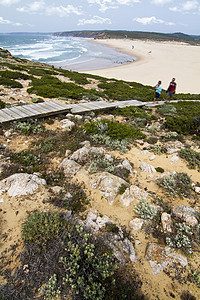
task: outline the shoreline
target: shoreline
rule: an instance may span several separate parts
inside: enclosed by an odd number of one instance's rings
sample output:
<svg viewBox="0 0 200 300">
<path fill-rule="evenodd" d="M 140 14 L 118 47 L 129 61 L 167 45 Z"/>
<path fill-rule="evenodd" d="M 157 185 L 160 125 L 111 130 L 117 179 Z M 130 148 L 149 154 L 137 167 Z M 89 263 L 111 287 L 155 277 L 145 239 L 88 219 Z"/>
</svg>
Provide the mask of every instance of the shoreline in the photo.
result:
<svg viewBox="0 0 200 300">
<path fill-rule="evenodd" d="M 138 82 L 147 85 L 155 86 L 159 79 L 162 81 L 162 88 L 167 89 L 170 81 L 174 77 L 176 78 L 177 86 L 177 93 L 189 93 L 200 94 L 199 77 L 200 79 L 200 46 L 192 46 L 186 43 L 170 42 L 163 42 L 144 40 L 114 39 L 106 39 L 104 40 L 92 40 L 91 42 L 102 44 L 119 52 L 137 58 L 135 61 L 116 66 L 109 68 L 105 68 L 89 70 L 84 70 L 85 73 L 102 76 L 108 78 L 114 78 L 119 80 L 132 81 Z"/>
</svg>

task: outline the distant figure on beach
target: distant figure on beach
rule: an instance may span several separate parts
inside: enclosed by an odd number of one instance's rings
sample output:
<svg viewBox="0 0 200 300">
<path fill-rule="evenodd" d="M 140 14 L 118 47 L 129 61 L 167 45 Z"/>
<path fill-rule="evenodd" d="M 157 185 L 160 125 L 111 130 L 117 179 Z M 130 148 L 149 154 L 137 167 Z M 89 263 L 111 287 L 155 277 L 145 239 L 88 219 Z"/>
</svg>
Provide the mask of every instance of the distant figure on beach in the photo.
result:
<svg viewBox="0 0 200 300">
<path fill-rule="evenodd" d="M 155 85 L 155 92 L 156 90 L 155 95 L 153 102 L 154 104 L 155 100 L 157 104 L 158 102 L 158 100 L 160 96 L 162 90 L 161 81 L 157 81 L 159 82 Z"/>
<path fill-rule="evenodd" d="M 167 102 L 170 96 L 170 100 L 172 98 L 175 93 L 177 84 L 176 85 L 175 78 L 172 78 L 172 81 L 171 81 L 167 90 L 167 95 L 166 100 Z"/>
</svg>

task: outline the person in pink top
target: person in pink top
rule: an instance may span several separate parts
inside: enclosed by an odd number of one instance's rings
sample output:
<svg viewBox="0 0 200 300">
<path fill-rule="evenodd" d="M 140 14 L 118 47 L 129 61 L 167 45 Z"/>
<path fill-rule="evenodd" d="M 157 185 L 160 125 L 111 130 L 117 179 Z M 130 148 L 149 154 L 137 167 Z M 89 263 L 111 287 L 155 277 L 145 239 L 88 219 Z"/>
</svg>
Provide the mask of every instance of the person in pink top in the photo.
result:
<svg viewBox="0 0 200 300">
<path fill-rule="evenodd" d="M 176 87 L 177 85 L 175 81 L 175 78 L 172 78 L 172 81 L 171 81 L 167 90 L 167 95 L 166 100 L 167 102 L 170 96 L 170 100 L 172 98 L 176 91 Z"/>
</svg>

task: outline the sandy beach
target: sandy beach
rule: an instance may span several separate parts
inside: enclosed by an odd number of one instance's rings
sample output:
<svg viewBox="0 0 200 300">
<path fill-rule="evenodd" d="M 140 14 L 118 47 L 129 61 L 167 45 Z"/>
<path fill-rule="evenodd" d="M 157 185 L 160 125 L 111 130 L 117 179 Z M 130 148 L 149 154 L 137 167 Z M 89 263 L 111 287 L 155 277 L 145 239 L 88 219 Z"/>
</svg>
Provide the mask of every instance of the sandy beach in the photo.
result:
<svg viewBox="0 0 200 300">
<path fill-rule="evenodd" d="M 185 43 L 148 41 L 123 39 L 109 39 L 105 40 L 96 40 L 93 42 L 102 44 L 115 49 L 115 50 L 138 58 L 133 62 L 110 68 L 83 71 L 87 73 L 103 76 L 109 78 L 115 78 L 121 80 L 138 82 L 147 85 L 154 86 L 161 79 L 163 89 L 167 89 L 172 77 L 176 77 L 177 87 L 177 93 L 200 93 L 200 87 L 199 83 L 200 73 L 200 47 L 189 45 Z"/>
</svg>

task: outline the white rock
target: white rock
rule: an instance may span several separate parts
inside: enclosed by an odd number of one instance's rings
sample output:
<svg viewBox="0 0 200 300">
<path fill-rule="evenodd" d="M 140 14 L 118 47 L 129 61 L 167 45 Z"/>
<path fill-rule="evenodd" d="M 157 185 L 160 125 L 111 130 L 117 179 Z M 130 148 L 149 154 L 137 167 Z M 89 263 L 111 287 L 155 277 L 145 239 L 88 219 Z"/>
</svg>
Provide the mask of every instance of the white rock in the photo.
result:
<svg viewBox="0 0 200 300">
<path fill-rule="evenodd" d="M 137 218 L 133 219 L 133 220 L 129 222 L 129 227 L 134 230 L 136 231 L 141 229 L 144 223 L 144 220 L 139 218 Z"/>
<path fill-rule="evenodd" d="M 67 149 L 65 153 L 65 157 L 68 158 L 71 153 L 71 150 Z"/>
<path fill-rule="evenodd" d="M 148 193 L 145 191 L 136 186 L 131 185 L 129 188 L 127 188 L 120 198 L 122 202 L 125 206 L 129 206 L 132 202 L 137 200 L 146 199 L 148 198 Z"/>
<path fill-rule="evenodd" d="M 60 121 L 60 122 L 64 125 L 60 126 L 68 131 L 71 131 L 72 129 L 75 125 L 75 123 L 67 119 L 64 119 Z"/>
<path fill-rule="evenodd" d="M 178 152 L 179 150 L 180 149 L 168 148 L 167 150 L 167 154 L 173 154 Z"/>
<path fill-rule="evenodd" d="M 39 185 L 46 185 L 46 181 L 35 174 L 19 173 L 10 176 L 0 181 L 0 194 L 7 191 L 8 195 L 12 197 L 17 196 L 31 194 L 37 189 Z"/>
<path fill-rule="evenodd" d="M 73 160 L 72 160 L 65 158 L 61 163 L 59 166 L 59 168 L 63 168 L 65 176 L 68 177 L 70 177 L 76 174 L 81 167 L 81 165 L 80 165 Z"/>
<path fill-rule="evenodd" d="M 156 173 L 156 172 L 155 168 L 151 165 L 148 164 L 144 162 L 142 162 L 140 166 L 140 170 L 141 168 L 142 172 L 155 173 Z"/>
<path fill-rule="evenodd" d="M 170 163 L 173 164 L 177 162 L 178 162 L 179 158 L 178 156 L 174 156 L 170 158 Z"/>
<path fill-rule="evenodd" d="M 172 220 L 171 215 L 165 212 L 163 214 L 162 212 L 161 218 L 161 222 L 163 229 L 163 230 L 166 234 L 168 232 L 170 233 L 172 232 L 173 224 Z"/>
<path fill-rule="evenodd" d="M 154 154 L 150 156 L 149 160 L 151 161 L 155 159 L 156 158 L 156 154 L 155 156 Z"/>
</svg>

